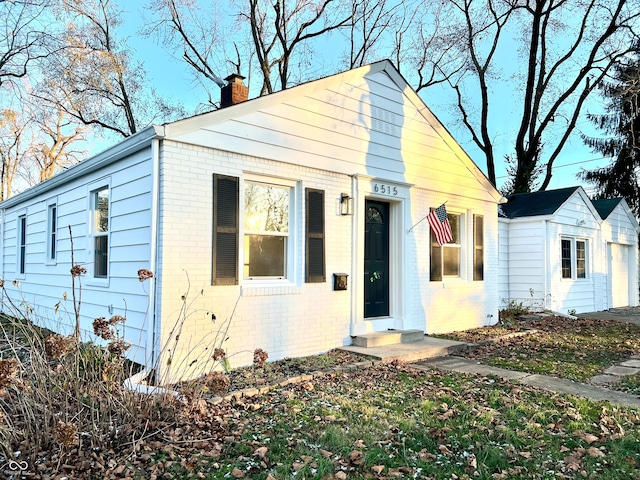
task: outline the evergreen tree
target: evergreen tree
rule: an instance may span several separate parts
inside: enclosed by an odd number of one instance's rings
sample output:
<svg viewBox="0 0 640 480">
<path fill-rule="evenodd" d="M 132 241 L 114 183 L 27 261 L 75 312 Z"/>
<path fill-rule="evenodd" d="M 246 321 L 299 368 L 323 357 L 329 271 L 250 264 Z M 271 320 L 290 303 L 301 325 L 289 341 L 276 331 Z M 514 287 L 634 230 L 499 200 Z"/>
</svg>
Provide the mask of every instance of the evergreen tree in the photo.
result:
<svg viewBox="0 0 640 480">
<path fill-rule="evenodd" d="M 583 136 L 585 143 L 595 151 L 606 157 L 612 157 L 612 161 L 608 166 L 590 171 L 583 170 L 578 174 L 579 178 L 594 185 L 596 189 L 595 198 L 609 198 L 624 197 L 636 216 L 640 215 L 640 131 L 640 42 L 635 47 L 634 52 L 626 57 L 624 62 L 617 65 L 610 80 L 599 87 L 608 104 L 604 114 L 589 114 L 589 120 L 606 135 L 600 138 Z"/>
</svg>

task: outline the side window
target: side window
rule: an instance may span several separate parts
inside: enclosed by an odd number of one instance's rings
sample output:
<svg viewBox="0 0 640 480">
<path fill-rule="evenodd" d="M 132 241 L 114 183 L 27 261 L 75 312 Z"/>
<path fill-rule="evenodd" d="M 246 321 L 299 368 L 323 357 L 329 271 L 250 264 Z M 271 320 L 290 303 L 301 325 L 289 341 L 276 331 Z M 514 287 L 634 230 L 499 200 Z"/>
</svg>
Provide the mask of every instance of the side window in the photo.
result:
<svg viewBox="0 0 640 480">
<path fill-rule="evenodd" d="M 576 274 L 577 278 L 586 278 L 586 241 L 582 240 L 576 240 Z"/>
<path fill-rule="evenodd" d="M 55 262 L 57 253 L 57 205 L 54 203 L 50 203 L 47 208 L 47 262 Z"/>
<path fill-rule="evenodd" d="M 449 242 L 440 246 L 432 229 L 430 235 L 430 260 L 431 264 L 430 275 L 430 281 L 440 281 L 447 277 L 451 278 L 460 277 L 461 255 L 461 235 L 462 215 L 447 212 L 447 217 L 451 230 L 452 237 Z"/>
<path fill-rule="evenodd" d="M 572 271 L 571 264 L 572 266 L 571 244 L 571 240 L 567 239 L 561 239 L 561 272 L 562 278 L 567 279 L 572 278 Z"/>
<path fill-rule="evenodd" d="M 561 278 L 566 279 L 583 279 L 587 278 L 587 271 L 588 267 L 587 260 L 587 248 L 588 250 L 587 240 L 570 238 L 561 238 Z"/>
<path fill-rule="evenodd" d="M 484 242 L 483 219 L 483 215 L 473 215 L 474 223 L 474 249 L 473 256 L 474 254 L 473 263 L 474 266 L 473 281 L 482 281 L 484 274 L 484 257 L 483 246 Z"/>
<path fill-rule="evenodd" d="M 26 227 L 27 229 L 26 215 L 20 215 L 17 220 L 17 244 L 18 248 L 17 257 L 17 270 L 19 274 L 24 275 L 26 271 Z"/>
<path fill-rule="evenodd" d="M 282 279 L 287 277 L 288 266 L 290 207 L 292 187 L 247 181 L 244 185 L 244 260 L 243 275 L 245 279 Z"/>
<path fill-rule="evenodd" d="M 91 192 L 92 212 L 92 235 L 94 256 L 93 261 L 93 278 L 107 278 L 108 274 L 109 254 L 109 230 L 110 210 L 109 187 L 104 186 Z"/>
</svg>

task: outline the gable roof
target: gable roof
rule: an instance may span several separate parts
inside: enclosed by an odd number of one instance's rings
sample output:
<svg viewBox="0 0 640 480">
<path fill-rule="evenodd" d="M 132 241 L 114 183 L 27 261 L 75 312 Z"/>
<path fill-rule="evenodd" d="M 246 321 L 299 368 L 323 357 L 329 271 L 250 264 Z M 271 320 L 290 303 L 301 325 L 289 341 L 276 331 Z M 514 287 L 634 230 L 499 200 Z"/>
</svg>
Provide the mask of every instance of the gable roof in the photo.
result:
<svg viewBox="0 0 640 480">
<path fill-rule="evenodd" d="M 603 220 L 607 218 L 615 208 L 622 200 L 622 198 L 614 198 L 612 199 L 607 199 L 591 200 L 594 206 Z"/>
<path fill-rule="evenodd" d="M 516 218 L 533 216 L 552 215 L 581 187 L 570 187 L 566 188 L 528 193 L 514 194 L 507 196 L 508 202 L 499 206 L 502 216 L 509 218 Z"/>
<path fill-rule="evenodd" d="M 390 123 L 391 128 L 408 124 L 429 126 L 429 136 L 436 139 L 437 148 L 423 144 L 421 155 L 427 152 L 433 155 L 446 149 L 466 173 L 487 196 L 496 201 L 502 197 L 485 175 L 397 70 L 391 61 L 384 60 L 318 79 L 217 110 L 164 125 L 164 138 L 183 143 L 226 150 L 243 155 L 258 155 L 267 159 L 296 162 L 312 161 L 318 150 L 308 151 L 310 144 L 300 144 L 308 132 L 324 130 L 324 136 L 319 140 L 330 147 L 330 153 L 322 158 L 322 168 L 336 172 L 350 174 L 376 175 L 369 170 L 357 171 L 359 167 L 340 162 L 351 146 L 346 148 L 340 141 L 357 130 L 368 129 L 369 133 L 376 131 L 376 114 L 394 116 L 394 112 L 386 109 L 390 102 L 386 98 L 377 96 L 380 92 L 398 94 L 405 106 L 411 105 L 411 110 L 403 108 Z M 379 153 L 373 149 L 390 150 L 395 146 L 371 142 L 366 151 L 371 159 Z M 380 153 L 377 158 L 386 174 L 391 172 L 391 161 L 398 160 Z M 277 142 L 281 134 L 288 135 L 286 148 L 297 151 L 295 156 L 285 155 Z M 316 105 L 325 110 L 320 118 L 312 118 L 308 115 Z M 439 168 L 439 178 L 445 178 L 447 170 L 446 166 L 429 164 L 430 168 Z M 348 116 L 358 115 L 357 121 L 349 123 L 349 119 L 343 117 L 340 109 Z M 367 102 L 371 112 L 362 110 L 363 99 Z M 356 155 L 362 152 L 355 150 L 349 160 L 355 163 Z M 463 195 L 469 191 L 458 187 L 459 194 Z M 402 142 L 403 138 L 394 138 L 393 141 Z M 370 103 L 375 96 L 378 104 Z M 257 130 L 261 126 L 265 127 L 262 132 Z M 405 179 L 395 180 L 415 183 Z"/>
</svg>

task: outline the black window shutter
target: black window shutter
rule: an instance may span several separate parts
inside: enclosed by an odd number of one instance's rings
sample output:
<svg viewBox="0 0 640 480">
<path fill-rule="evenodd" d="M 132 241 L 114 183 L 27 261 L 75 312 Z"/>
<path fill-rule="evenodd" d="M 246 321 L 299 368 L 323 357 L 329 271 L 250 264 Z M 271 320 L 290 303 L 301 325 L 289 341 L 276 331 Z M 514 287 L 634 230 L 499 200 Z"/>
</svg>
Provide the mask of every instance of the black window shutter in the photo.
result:
<svg viewBox="0 0 640 480">
<path fill-rule="evenodd" d="M 307 188 L 305 193 L 306 197 L 306 274 L 305 282 L 309 283 L 321 283 L 326 281 L 325 268 L 325 242 L 324 201 L 324 191 Z"/>
<path fill-rule="evenodd" d="M 474 215 L 474 278 L 473 276 L 474 281 L 483 281 L 484 277 L 484 245 L 483 216 L 479 215 Z"/>
<path fill-rule="evenodd" d="M 239 201 L 239 179 L 235 177 L 213 174 L 213 248 L 212 285 L 238 285 L 238 243 Z"/>
</svg>

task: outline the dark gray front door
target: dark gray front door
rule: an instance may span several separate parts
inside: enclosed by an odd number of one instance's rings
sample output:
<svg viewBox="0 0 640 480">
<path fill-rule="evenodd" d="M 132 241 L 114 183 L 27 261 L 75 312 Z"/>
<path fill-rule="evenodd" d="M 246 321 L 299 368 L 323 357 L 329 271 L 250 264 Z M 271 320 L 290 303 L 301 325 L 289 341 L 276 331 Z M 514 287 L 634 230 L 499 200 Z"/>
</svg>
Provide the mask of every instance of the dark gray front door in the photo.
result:
<svg viewBox="0 0 640 480">
<path fill-rule="evenodd" d="M 370 200 L 365 201 L 365 232 L 364 239 L 365 243 L 364 260 L 364 318 L 389 316 L 389 203 Z"/>
</svg>

